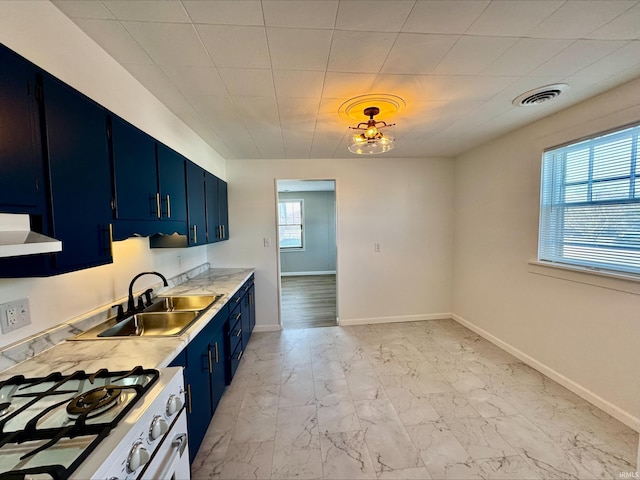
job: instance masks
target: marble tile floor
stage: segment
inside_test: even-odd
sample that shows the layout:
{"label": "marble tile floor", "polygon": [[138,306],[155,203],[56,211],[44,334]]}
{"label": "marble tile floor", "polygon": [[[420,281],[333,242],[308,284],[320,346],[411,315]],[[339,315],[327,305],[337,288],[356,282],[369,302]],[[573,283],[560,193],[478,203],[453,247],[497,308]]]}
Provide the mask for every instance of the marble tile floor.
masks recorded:
{"label": "marble tile floor", "polygon": [[254,333],[231,386],[226,391],[192,467],[193,479],[477,479],[575,479],[638,478],[636,462],[638,433],[452,320],[293,330],[265,333]]}

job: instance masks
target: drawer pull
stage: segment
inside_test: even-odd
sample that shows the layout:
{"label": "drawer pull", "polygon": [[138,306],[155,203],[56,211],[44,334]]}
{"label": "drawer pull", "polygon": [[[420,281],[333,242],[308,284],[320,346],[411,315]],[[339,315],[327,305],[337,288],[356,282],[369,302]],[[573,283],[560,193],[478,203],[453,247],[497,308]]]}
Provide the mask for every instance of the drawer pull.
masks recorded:
{"label": "drawer pull", "polygon": [[236,315],[234,320],[236,321],[240,320],[242,314],[240,313],[242,312],[239,313]]}
{"label": "drawer pull", "polygon": [[243,354],[243,353],[242,349],[238,354],[237,357],[238,362],[241,358]]}
{"label": "drawer pull", "polygon": [[238,329],[238,330],[235,336],[238,337],[240,337],[242,333],[242,328]]}

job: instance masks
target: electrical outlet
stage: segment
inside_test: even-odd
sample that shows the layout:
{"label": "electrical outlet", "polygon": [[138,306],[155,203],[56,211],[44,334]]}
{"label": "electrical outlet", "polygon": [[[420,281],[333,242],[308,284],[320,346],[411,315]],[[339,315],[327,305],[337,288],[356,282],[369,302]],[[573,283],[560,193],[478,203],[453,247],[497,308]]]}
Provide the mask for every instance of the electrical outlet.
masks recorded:
{"label": "electrical outlet", "polygon": [[25,326],[31,323],[29,303],[28,298],[5,303],[0,305],[0,325],[2,333],[7,333]]}
{"label": "electrical outlet", "polygon": [[380,253],[381,251],[381,247],[380,243],[375,243],[374,246],[374,250],[376,253]]}

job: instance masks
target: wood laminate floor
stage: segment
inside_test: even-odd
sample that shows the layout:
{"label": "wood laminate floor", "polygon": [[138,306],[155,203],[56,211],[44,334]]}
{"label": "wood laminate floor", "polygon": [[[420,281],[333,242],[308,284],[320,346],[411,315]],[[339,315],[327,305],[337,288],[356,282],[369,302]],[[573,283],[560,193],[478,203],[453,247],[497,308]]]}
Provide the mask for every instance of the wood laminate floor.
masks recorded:
{"label": "wood laminate floor", "polygon": [[318,275],[316,276],[286,276],[281,278],[282,322],[283,329],[291,329],[321,327],[336,326],[336,275]]}

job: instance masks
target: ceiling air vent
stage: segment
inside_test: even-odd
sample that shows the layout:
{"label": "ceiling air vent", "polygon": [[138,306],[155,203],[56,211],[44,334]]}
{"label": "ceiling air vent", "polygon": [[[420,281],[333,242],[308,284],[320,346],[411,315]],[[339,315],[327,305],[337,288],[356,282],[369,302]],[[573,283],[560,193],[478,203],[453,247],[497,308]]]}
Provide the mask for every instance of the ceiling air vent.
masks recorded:
{"label": "ceiling air vent", "polygon": [[512,101],[513,105],[520,106],[534,106],[555,99],[564,91],[569,87],[567,84],[553,84],[534,89],[521,94]]}

